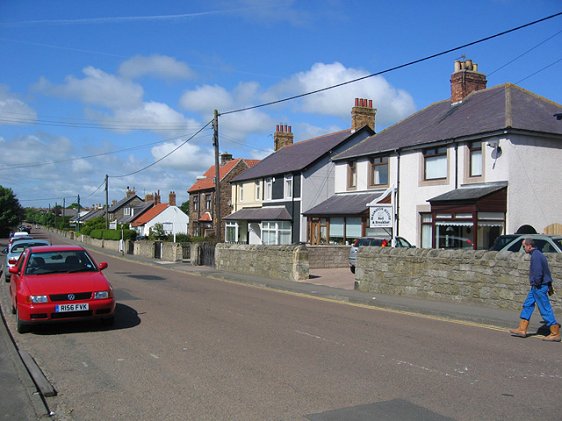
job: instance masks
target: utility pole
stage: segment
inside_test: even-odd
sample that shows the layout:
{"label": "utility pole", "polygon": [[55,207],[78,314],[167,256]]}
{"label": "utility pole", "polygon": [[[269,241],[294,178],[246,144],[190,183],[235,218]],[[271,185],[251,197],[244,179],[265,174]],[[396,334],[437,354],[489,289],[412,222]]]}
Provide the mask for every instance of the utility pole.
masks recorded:
{"label": "utility pole", "polygon": [[213,144],[215,156],[215,224],[215,236],[218,243],[221,239],[221,218],[220,195],[220,176],[219,153],[219,146],[218,123],[218,110],[214,109],[213,128]]}
{"label": "utility pole", "polygon": [[108,176],[106,173],[105,178],[105,207],[106,225],[106,229],[109,229],[109,221],[108,202]]}
{"label": "utility pole", "polygon": [[66,208],[65,202],[65,198],[63,198],[63,202],[62,215],[62,224],[64,230],[65,224],[65,206]]}
{"label": "utility pole", "polygon": [[77,220],[76,231],[79,232],[80,230],[80,196],[78,193],[77,198],[77,203],[78,207],[77,212]]}

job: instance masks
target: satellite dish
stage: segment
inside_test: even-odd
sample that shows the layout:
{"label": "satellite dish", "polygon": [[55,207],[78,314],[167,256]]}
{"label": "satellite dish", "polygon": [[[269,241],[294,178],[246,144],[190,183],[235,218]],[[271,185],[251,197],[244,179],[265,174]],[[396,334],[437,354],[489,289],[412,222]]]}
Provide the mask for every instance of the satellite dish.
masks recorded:
{"label": "satellite dish", "polygon": [[502,154],[502,151],[501,147],[498,146],[494,148],[491,153],[491,157],[495,160],[499,158]]}

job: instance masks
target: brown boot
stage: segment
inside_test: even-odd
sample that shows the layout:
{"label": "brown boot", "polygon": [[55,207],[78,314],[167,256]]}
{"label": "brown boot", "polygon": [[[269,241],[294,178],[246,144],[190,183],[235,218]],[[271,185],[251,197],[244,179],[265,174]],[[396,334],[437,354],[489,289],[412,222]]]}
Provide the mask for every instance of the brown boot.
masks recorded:
{"label": "brown boot", "polygon": [[524,338],[528,337],[527,336],[527,331],[529,323],[529,321],[524,319],[520,319],[519,325],[517,329],[512,329],[508,332],[510,332],[512,336]]}
{"label": "brown boot", "polygon": [[545,341],[561,342],[560,329],[560,324],[555,324],[551,326],[550,327],[550,334],[544,338],[542,339]]}

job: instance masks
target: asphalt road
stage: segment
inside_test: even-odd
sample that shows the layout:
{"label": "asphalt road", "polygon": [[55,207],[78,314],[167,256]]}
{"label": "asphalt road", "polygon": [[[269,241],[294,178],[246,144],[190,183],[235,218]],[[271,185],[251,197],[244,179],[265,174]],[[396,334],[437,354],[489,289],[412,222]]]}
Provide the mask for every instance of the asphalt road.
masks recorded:
{"label": "asphalt road", "polygon": [[[562,357],[560,345],[534,339],[516,339],[498,330],[319,299],[171,271],[93,253],[97,260],[110,262],[105,272],[115,288],[118,304],[115,327],[107,328],[94,324],[73,324],[41,327],[26,335],[14,334],[19,348],[30,353],[59,393],[46,401],[58,420],[179,420],[505,420],[559,420],[562,407]],[[2,307],[6,308],[8,284],[0,286]],[[7,315],[8,326],[15,333],[15,320]]]}

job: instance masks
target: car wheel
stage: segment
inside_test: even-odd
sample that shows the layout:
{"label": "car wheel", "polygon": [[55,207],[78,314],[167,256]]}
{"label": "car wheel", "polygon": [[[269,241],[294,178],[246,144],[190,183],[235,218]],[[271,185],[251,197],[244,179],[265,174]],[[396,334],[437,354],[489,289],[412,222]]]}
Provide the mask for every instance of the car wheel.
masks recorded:
{"label": "car wheel", "polygon": [[21,319],[20,321],[19,315],[16,308],[16,317],[17,323],[16,328],[17,326],[17,332],[21,334],[26,333],[30,330],[29,326],[25,324]]}

